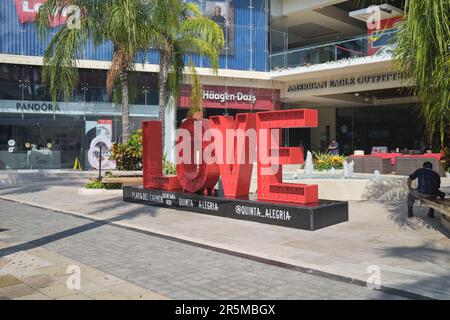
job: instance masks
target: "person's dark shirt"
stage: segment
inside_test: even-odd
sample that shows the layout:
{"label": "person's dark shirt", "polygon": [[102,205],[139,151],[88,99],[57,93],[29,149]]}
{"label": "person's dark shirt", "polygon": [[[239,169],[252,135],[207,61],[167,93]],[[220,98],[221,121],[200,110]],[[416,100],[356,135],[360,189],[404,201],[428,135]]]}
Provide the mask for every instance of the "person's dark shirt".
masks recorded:
{"label": "person's dark shirt", "polygon": [[338,155],[339,153],[339,144],[336,142],[331,142],[329,146],[330,152],[333,155]]}
{"label": "person's dark shirt", "polygon": [[441,184],[440,175],[431,169],[424,168],[420,168],[408,177],[412,180],[418,179],[418,186],[417,190],[421,193],[431,195],[436,195],[438,192]]}
{"label": "person's dark shirt", "polygon": [[226,21],[226,19],[221,15],[213,15],[211,19],[219,25],[223,27],[225,25]]}

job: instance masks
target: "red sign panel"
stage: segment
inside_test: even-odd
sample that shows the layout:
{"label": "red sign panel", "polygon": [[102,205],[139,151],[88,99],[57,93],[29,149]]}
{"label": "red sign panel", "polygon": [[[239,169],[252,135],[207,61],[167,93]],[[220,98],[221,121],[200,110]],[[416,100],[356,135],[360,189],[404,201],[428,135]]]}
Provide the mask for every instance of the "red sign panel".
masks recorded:
{"label": "red sign panel", "polygon": [[[46,0],[15,0],[16,7],[20,23],[23,24],[29,22],[34,22],[40,7],[48,1]],[[50,26],[54,27],[65,23],[67,19],[67,14],[66,16],[63,12],[62,16],[55,16],[50,22]]]}
{"label": "red sign panel", "polygon": [[[264,135],[258,135],[258,165],[257,170],[258,200],[266,201],[289,202],[304,204],[314,203],[318,203],[318,186],[292,183],[284,183],[282,177],[282,165],[287,164],[302,164],[304,161],[303,152],[303,148],[286,148],[280,147],[281,133],[281,128],[312,128],[318,126],[318,111],[306,109],[295,109],[270,112],[259,112],[256,117],[257,131],[266,130],[268,134]],[[271,134],[277,133],[274,138]]]}
{"label": "red sign panel", "polygon": [[[247,110],[267,111],[278,110],[280,109],[280,90],[276,89],[240,87],[230,87],[206,85],[203,88],[203,102],[205,108],[221,108]],[[186,85],[183,89],[178,106],[188,108],[191,91],[191,86]]]}

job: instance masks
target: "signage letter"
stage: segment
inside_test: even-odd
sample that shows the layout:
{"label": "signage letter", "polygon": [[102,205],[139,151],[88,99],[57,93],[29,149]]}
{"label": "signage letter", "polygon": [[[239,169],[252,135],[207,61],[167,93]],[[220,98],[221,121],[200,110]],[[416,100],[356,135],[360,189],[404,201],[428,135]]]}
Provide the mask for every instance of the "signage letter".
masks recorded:
{"label": "signage letter", "polygon": [[[222,142],[215,141],[216,159],[222,159],[218,162],[225,196],[235,197],[242,196],[246,196],[249,194],[251,178],[253,167],[253,159],[256,151],[255,146],[256,141],[252,143],[250,134],[254,133],[254,141],[256,138],[256,114],[238,114],[235,121],[233,117],[229,116],[215,116],[211,117],[211,126],[221,131]],[[229,139],[227,132],[233,132],[233,139]]]}
{"label": "signage letter", "polygon": [[181,189],[181,187],[176,176],[163,176],[162,167],[162,129],[160,121],[143,121],[142,126],[142,144],[143,152],[142,156],[143,174],[143,182],[144,188],[153,188],[165,190],[176,190]]}
{"label": "signage letter", "polygon": [[318,110],[296,109],[294,110],[288,110],[264,112],[257,113],[258,147],[258,199],[265,201],[292,202],[301,204],[318,203],[318,185],[311,185],[287,183],[282,183],[282,169],[281,165],[286,164],[304,163],[303,148],[280,148],[280,136],[281,128],[293,128],[298,127],[305,128],[318,126]]}

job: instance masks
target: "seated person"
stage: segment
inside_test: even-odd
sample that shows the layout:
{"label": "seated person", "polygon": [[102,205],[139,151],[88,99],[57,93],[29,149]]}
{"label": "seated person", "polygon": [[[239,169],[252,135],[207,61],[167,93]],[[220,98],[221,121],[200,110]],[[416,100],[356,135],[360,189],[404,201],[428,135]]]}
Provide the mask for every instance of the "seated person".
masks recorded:
{"label": "seated person", "polygon": [[335,139],[333,139],[330,144],[328,148],[329,151],[331,155],[339,155],[339,145]]}
{"label": "seated person", "polygon": [[[442,197],[443,193],[439,190],[441,182],[439,174],[433,171],[433,167],[431,162],[426,162],[423,164],[423,168],[416,170],[414,173],[410,175],[407,182],[408,188],[410,190],[407,198],[408,212],[408,217],[413,217],[413,206],[415,201],[428,198],[434,199],[432,198]],[[418,178],[418,188],[412,190],[411,183]],[[429,217],[434,218],[434,209],[430,208],[428,214]]]}

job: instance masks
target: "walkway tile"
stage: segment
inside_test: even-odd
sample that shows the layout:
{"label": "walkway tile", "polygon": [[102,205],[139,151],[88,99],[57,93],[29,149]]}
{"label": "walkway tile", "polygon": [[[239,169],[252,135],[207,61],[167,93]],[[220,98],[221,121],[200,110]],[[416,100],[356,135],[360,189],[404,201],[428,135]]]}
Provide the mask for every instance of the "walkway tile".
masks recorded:
{"label": "walkway tile", "polygon": [[6,287],[0,288],[0,296],[3,296],[8,298],[11,299],[17,298],[29,295],[36,293],[36,290],[22,283],[20,284],[13,285]]}
{"label": "walkway tile", "polygon": [[117,293],[111,292],[100,292],[102,293],[98,293],[91,296],[91,298],[98,300],[127,300],[129,299],[125,296],[121,295]]}
{"label": "walkway tile", "polygon": [[68,289],[67,286],[60,284],[50,286],[39,289],[40,292],[53,299],[59,298],[67,296],[74,295],[75,290]]}
{"label": "walkway tile", "polygon": [[37,275],[35,276],[22,278],[21,281],[22,281],[26,284],[35,289],[39,289],[47,287],[54,285],[56,285],[58,282],[48,275]]}
{"label": "walkway tile", "polygon": [[28,295],[13,299],[16,300],[50,300],[52,299],[42,293],[38,292]]}
{"label": "walkway tile", "polygon": [[5,276],[0,276],[0,288],[2,288],[18,284],[21,284],[21,281],[15,277],[11,275],[3,275]]}
{"label": "walkway tile", "polygon": [[[55,299],[60,300],[118,299],[124,299],[131,296],[138,295],[156,298],[160,296],[146,289],[86,265],[78,261],[56,253],[43,247],[39,247],[29,250],[16,252],[0,258],[0,299],[41,300]],[[67,281],[72,274],[67,272],[67,268],[72,265],[80,267],[80,290],[72,290],[67,287]],[[4,248],[13,247],[21,243],[5,244]]]}
{"label": "walkway tile", "polygon": [[146,293],[142,293],[137,295],[131,296],[130,297],[131,299],[136,300],[168,300],[170,299],[166,297],[155,293],[147,292]]}
{"label": "walkway tile", "polygon": [[109,287],[107,288],[113,292],[124,295],[128,297],[137,295],[145,293],[148,290],[143,289],[143,288],[133,284],[127,283],[120,283],[122,284],[118,284]]}

